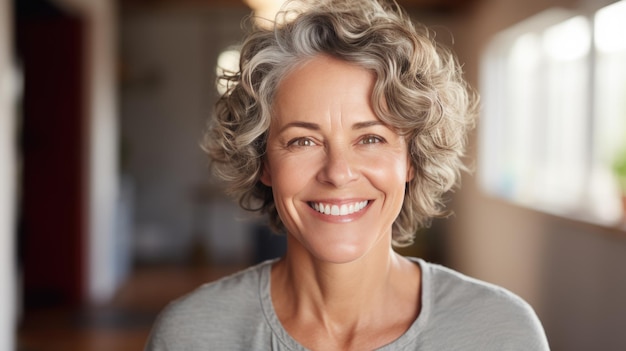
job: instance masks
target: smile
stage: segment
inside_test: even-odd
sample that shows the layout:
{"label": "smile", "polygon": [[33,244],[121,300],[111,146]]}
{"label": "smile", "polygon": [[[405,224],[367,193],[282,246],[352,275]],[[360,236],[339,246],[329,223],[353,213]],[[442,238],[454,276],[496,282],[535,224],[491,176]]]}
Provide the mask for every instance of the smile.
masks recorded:
{"label": "smile", "polygon": [[309,206],[314,209],[318,212],[326,215],[337,216],[343,216],[352,214],[360,211],[368,205],[369,200],[362,201],[348,204],[337,205],[333,205],[321,203],[315,203],[313,202],[309,203]]}

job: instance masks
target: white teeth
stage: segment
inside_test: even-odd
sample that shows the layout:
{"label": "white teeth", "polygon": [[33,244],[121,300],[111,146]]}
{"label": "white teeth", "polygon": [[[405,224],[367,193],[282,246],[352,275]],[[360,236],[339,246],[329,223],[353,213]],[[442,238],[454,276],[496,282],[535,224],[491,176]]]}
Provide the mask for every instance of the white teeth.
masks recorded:
{"label": "white teeth", "polygon": [[348,213],[348,206],[344,204],[342,205],[341,206],[339,210],[339,214],[342,215],[347,215]]}
{"label": "white teeth", "polygon": [[343,204],[340,206],[336,205],[332,205],[321,203],[312,203],[311,206],[313,208],[317,211],[323,214],[334,216],[342,216],[351,214],[359,211],[366,207],[369,201],[365,200],[366,201],[357,202],[349,204]]}

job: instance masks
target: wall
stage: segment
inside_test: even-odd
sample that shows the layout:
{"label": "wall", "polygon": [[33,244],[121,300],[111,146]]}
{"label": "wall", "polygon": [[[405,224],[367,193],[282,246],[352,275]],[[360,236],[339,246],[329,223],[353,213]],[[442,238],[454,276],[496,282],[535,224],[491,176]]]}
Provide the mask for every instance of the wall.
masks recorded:
{"label": "wall", "polygon": [[[123,172],[133,185],[135,202],[135,251],[138,262],[152,263],[161,261],[182,262],[190,260],[194,250],[200,249],[202,258],[222,256],[245,257],[246,234],[241,222],[229,219],[240,216],[231,203],[223,197],[219,188],[209,182],[208,159],[201,150],[200,143],[217,95],[215,69],[219,53],[240,41],[242,34],[241,21],[250,11],[242,6],[208,8],[199,6],[171,6],[125,10],[121,23],[120,44],[122,72],[121,109],[121,125],[123,149]],[[221,234],[220,239],[206,236],[212,234]],[[218,252],[209,253],[212,246]]]}
{"label": "wall", "polygon": [[15,250],[14,236],[15,228],[16,171],[17,171],[15,143],[15,96],[16,90],[14,77],[12,34],[11,2],[7,0],[0,0],[0,316],[0,350],[13,350],[16,317]]}
{"label": "wall", "polygon": [[[481,192],[474,177],[466,176],[463,181],[463,189],[456,195],[454,205],[457,215],[449,223],[450,232],[446,236],[451,266],[470,275],[507,287],[533,304],[543,323],[553,350],[626,350],[626,338],[619,328],[626,325],[626,303],[622,300],[626,293],[626,282],[624,270],[626,266],[626,233],[592,226],[554,217],[523,208],[489,197]],[[449,20],[449,28],[455,36],[455,49],[464,63],[468,79],[476,87],[479,74],[478,67],[481,54],[489,39],[494,33],[549,7],[558,6],[580,9],[600,6],[600,2],[554,1],[532,0],[521,2],[513,0],[482,0],[471,12]],[[471,153],[475,160],[476,135],[472,135]]]}

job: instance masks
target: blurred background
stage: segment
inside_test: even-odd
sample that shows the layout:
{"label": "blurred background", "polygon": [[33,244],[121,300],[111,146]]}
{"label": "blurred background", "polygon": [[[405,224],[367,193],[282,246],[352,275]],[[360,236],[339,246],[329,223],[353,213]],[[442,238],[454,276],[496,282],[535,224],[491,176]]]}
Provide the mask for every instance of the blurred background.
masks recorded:
{"label": "blurred background", "polygon": [[[216,85],[216,72],[237,63],[237,46],[245,30],[242,20],[252,12],[269,19],[281,1],[246,0],[0,0],[0,350],[40,351],[55,350],[141,350],[155,317],[168,301],[202,284],[281,253],[285,240],[270,234],[261,219],[242,212],[209,175],[207,159],[198,147],[220,87]],[[482,95],[482,110],[477,130],[470,136],[470,161],[475,171],[464,176],[462,189],[449,197],[456,215],[418,233],[416,244],[401,251],[447,265],[472,276],[506,287],[526,299],[540,315],[553,350],[626,350],[626,232],[624,202],[626,191],[626,0],[398,0],[416,20],[432,26],[437,40],[451,47],[458,56],[469,82]]]}

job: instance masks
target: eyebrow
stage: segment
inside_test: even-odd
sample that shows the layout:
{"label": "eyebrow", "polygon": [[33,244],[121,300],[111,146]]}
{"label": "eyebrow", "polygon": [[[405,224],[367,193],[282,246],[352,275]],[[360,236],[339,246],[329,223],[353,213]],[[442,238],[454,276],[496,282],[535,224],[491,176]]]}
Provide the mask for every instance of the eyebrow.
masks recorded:
{"label": "eyebrow", "polygon": [[359,129],[363,129],[374,126],[386,126],[384,123],[378,120],[373,120],[371,121],[370,121],[355,123],[352,128],[355,130]]}
{"label": "eyebrow", "polygon": [[[287,129],[293,127],[302,128],[312,130],[316,130],[316,131],[321,129],[319,125],[315,123],[300,121],[294,121],[296,122],[291,122],[287,124],[280,129],[280,133]],[[371,120],[373,121],[368,121],[355,123],[352,127],[353,130],[363,129],[374,126],[386,126],[383,122],[376,120]]]}
{"label": "eyebrow", "polygon": [[283,132],[285,130],[289,128],[294,127],[302,128],[312,130],[320,130],[320,126],[318,124],[314,123],[299,121],[294,121],[296,122],[291,122],[282,127],[279,132]]}

